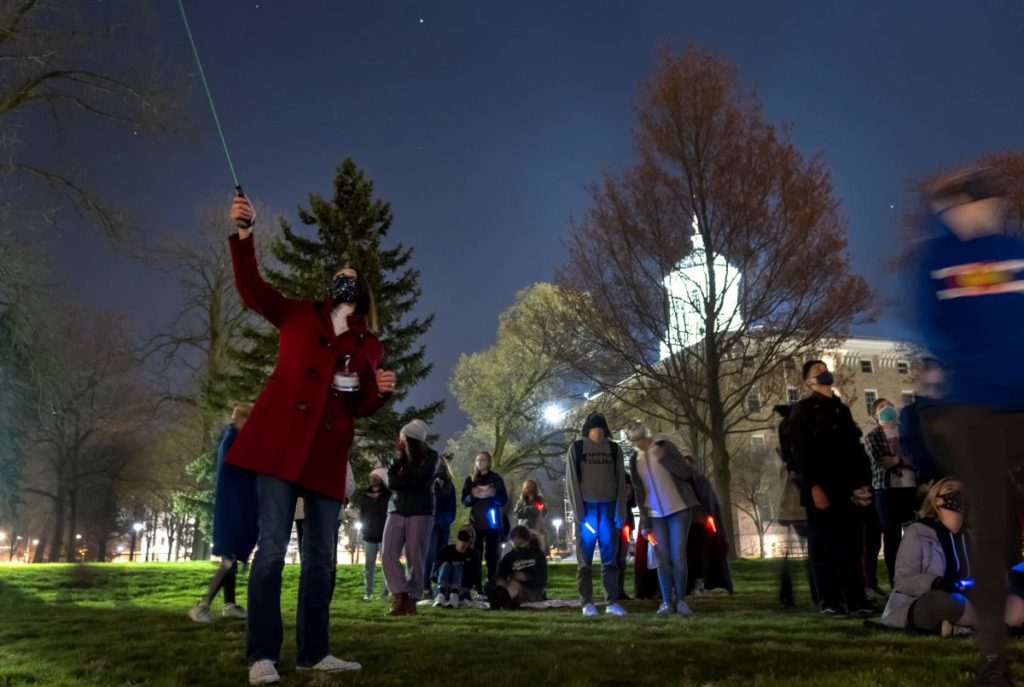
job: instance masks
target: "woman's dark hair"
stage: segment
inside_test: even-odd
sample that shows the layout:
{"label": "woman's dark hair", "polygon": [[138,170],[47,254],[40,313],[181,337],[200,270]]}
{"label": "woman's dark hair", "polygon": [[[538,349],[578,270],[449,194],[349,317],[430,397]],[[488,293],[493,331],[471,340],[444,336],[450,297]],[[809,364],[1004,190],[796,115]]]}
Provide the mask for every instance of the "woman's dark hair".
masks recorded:
{"label": "woman's dark hair", "polygon": [[405,437],[405,448],[402,454],[416,464],[423,464],[429,457],[429,447],[425,442],[411,437]]}
{"label": "woman's dark hair", "polygon": [[543,498],[538,484],[535,480],[531,479],[526,479],[523,485],[525,489],[529,489],[532,493],[532,498]]}
{"label": "woman's dark hair", "polygon": [[540,541],[538,535],[527,527],[523,525],[516,525],[510,530],[509,537],[510,540],[521,539],[527,539],[531,548],[540,548]]}

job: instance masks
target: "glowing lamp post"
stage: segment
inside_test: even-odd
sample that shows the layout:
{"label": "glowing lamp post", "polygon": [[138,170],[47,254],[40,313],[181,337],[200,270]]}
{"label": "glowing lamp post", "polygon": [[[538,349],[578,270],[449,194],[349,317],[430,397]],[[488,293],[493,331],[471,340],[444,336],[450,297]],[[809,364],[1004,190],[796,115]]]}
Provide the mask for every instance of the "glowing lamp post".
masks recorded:
{"label": "glowing lamp post", "polygon": [[564,521],[560,518],[556,518],[552,520],[553,527],[554,525],[556,532],[556,539],[555,537],[556,546],[560,546],[560,529]]}
{"label": "glowing lamp post", "polygon": [[129,561],[134,561],[137,540],[140,532],[144,529],[144,524],[137,522],[132,525],[132,537],[129,557]]}

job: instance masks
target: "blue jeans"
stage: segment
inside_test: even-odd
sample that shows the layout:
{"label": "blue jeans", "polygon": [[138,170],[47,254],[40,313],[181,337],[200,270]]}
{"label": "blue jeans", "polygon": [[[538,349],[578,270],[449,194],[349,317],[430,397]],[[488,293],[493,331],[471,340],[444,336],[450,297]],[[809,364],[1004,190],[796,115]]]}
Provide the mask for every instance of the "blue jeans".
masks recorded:
{"label": "blue jeans", "polygon": [[449,563],[443,563],[438,572],[437,588],[439,593],[449,594],[452,592],[458,592],[463,599],[469,590],[462,589],[463,571],[463,567]]}
{"label": "blue jeans", "polygon": [[662,596],[664,603],[671,603],[674,588],[677,602],[684,600],[687,587],[687,543],[693,515],[688,508],[663,518],[651,518],[651,530],[657,543],[658,566],[657,571]]}
{"label": "blue jeans", "polygon": [[[365,556],[364,569],[364,584],[366,596],[373,596],[375,583],[376,563],[381,546],[381,542],[369,542],[364,540],[363,544]],[[387,590],[386,582],[383,582],[383,591]]]}
{"label": "blue jeans", "polygon": [[250,665],[260,660],[278,660],[283,639],[283,629],[280,604],[283,566],[290,538],[297,497],[304,497],[305,516],[297,615],[297,665],[309,668],[329,654],[329,610],[333,572],[332,557],[341,504],[293,484],[264,475],[258,475],[259,533],[258,547],[253,560],[248,582],[247,659]]}
{"label": "blue jeans", "polygon": [[616,503],[598,503],[584,502],[584,515],[578,524],[577,541],[577,581],[579,593],[583,604],[592,603],[593,591],[592,564],[595,547],[599,545],[602,565],[602,580],[606,600],[610,603],[617,602],[619,588],[617,554],[618,550],[617,541],[619,533],[615,523],[615,515]]}
{"label": "blue jeans", "polygon": [[431,539],[428,547],[425,571],[425,583],[429,584],[432,578],[436,561],[442,550],[447,546],[450,535],[451,524],[438,524],[435,522],[431,535]]}

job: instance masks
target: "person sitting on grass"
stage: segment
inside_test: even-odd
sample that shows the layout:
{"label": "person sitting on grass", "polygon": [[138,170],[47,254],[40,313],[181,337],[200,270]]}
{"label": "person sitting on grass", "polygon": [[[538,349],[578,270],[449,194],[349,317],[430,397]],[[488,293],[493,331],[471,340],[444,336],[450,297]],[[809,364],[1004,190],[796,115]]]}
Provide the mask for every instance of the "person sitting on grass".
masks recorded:
{"label": "person sitting on grass", "polygon": [[221,557],[220,564],[209,583],[206,596],[187,613],[194,622],[211,623],[210,606],[217,593],[222,589],[224,593],[223,617],[246,619],[245,609],[236,603],[236,585],[238,561],[246,562],[255,547],[258,535],[257,496],[256,474],[224,463],[225,457],[252,411],[252,403],[241,403],[234,408],[231,422],[224,430],[217,451],[217,476],[214,505],[213,554]]}
{"label": "person sitting on grass", "polygon": [[547,560],[537,535],[524,525],[518,525],[509,532],[513,549],[502,558],[490,597],[491,609],[517,609],[521,603],[544,601],[547,582]]}
{"label": "person sitting on grass", "polygon": [[460,527],[457,533],[457,542],[443,548],[437,559],[433,579],[436,584],[438,592],[433,603],[433,607],[457,608],[461,605],[468,605],[470,600],[469,591],[479,585],[481,577],[481,556],[473,546],[476,531],[472,525],[467,524]]}
{"label": "person sitting on grass", "polygon": [[[970,546],[964,524],[964,501],[959,480],[949,477],[935,482],[925,498],[918,519],[906,528],[896,557],[894,590],[881,619],[882,623],[894,627],[914,629],[948,636],[967,632],[975,625],[976,613],[971,601],[972,584],[972,564],[969,554]],[[1005,623],[1012,628],[1024,624],[1024,592],[1016,588],[1007,598],[1005,609]]]}

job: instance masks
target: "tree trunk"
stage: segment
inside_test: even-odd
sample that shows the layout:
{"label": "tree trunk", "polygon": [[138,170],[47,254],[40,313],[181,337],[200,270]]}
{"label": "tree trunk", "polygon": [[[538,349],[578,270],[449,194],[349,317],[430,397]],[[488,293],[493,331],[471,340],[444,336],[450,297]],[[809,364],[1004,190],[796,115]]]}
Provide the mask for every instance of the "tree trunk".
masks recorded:
{"label": "tree trunk", "polygon": [[712,439],[713,473],[713,484],[720,503],[724,521],[722,525],[730,548],[730,557],[735,558],[737,554],[738,544],[734,535],[739,530],[736,526],[734,509],[732,504],[730,456],[726,447],[724,435]]}
{"label": "tree trunk", "polygon": [[63,542],[65,519],[65,501],[64,496],[65,492],[63,488],[58,488],[58,497],[55,502],[55,513],[56,517],[54,526],[49,543],[47,561],[52,563],[61,561],[61,549]]}
{"label": "tree trunk", "polygon": [[68,562],[73,562],[77,561],[78,540],[76,539],[77,517],[77,488],[73,487],[68,490],[68,528],[66,546],[66,557]]}
{"label": "tree trunk", "polygon": [[46,528],[44,527],[43,534],[40,539],[38,544],[35,548],[32,563],[40,563],[44,562],[46,547],[47,549],[47,541]]}
{"label": "tree trunk", "polygon": [[191,547],[191,560],[204,560],[202,557],[202,536],[199,525],[199,519],[198,516],[192,522],[193,532]]}

